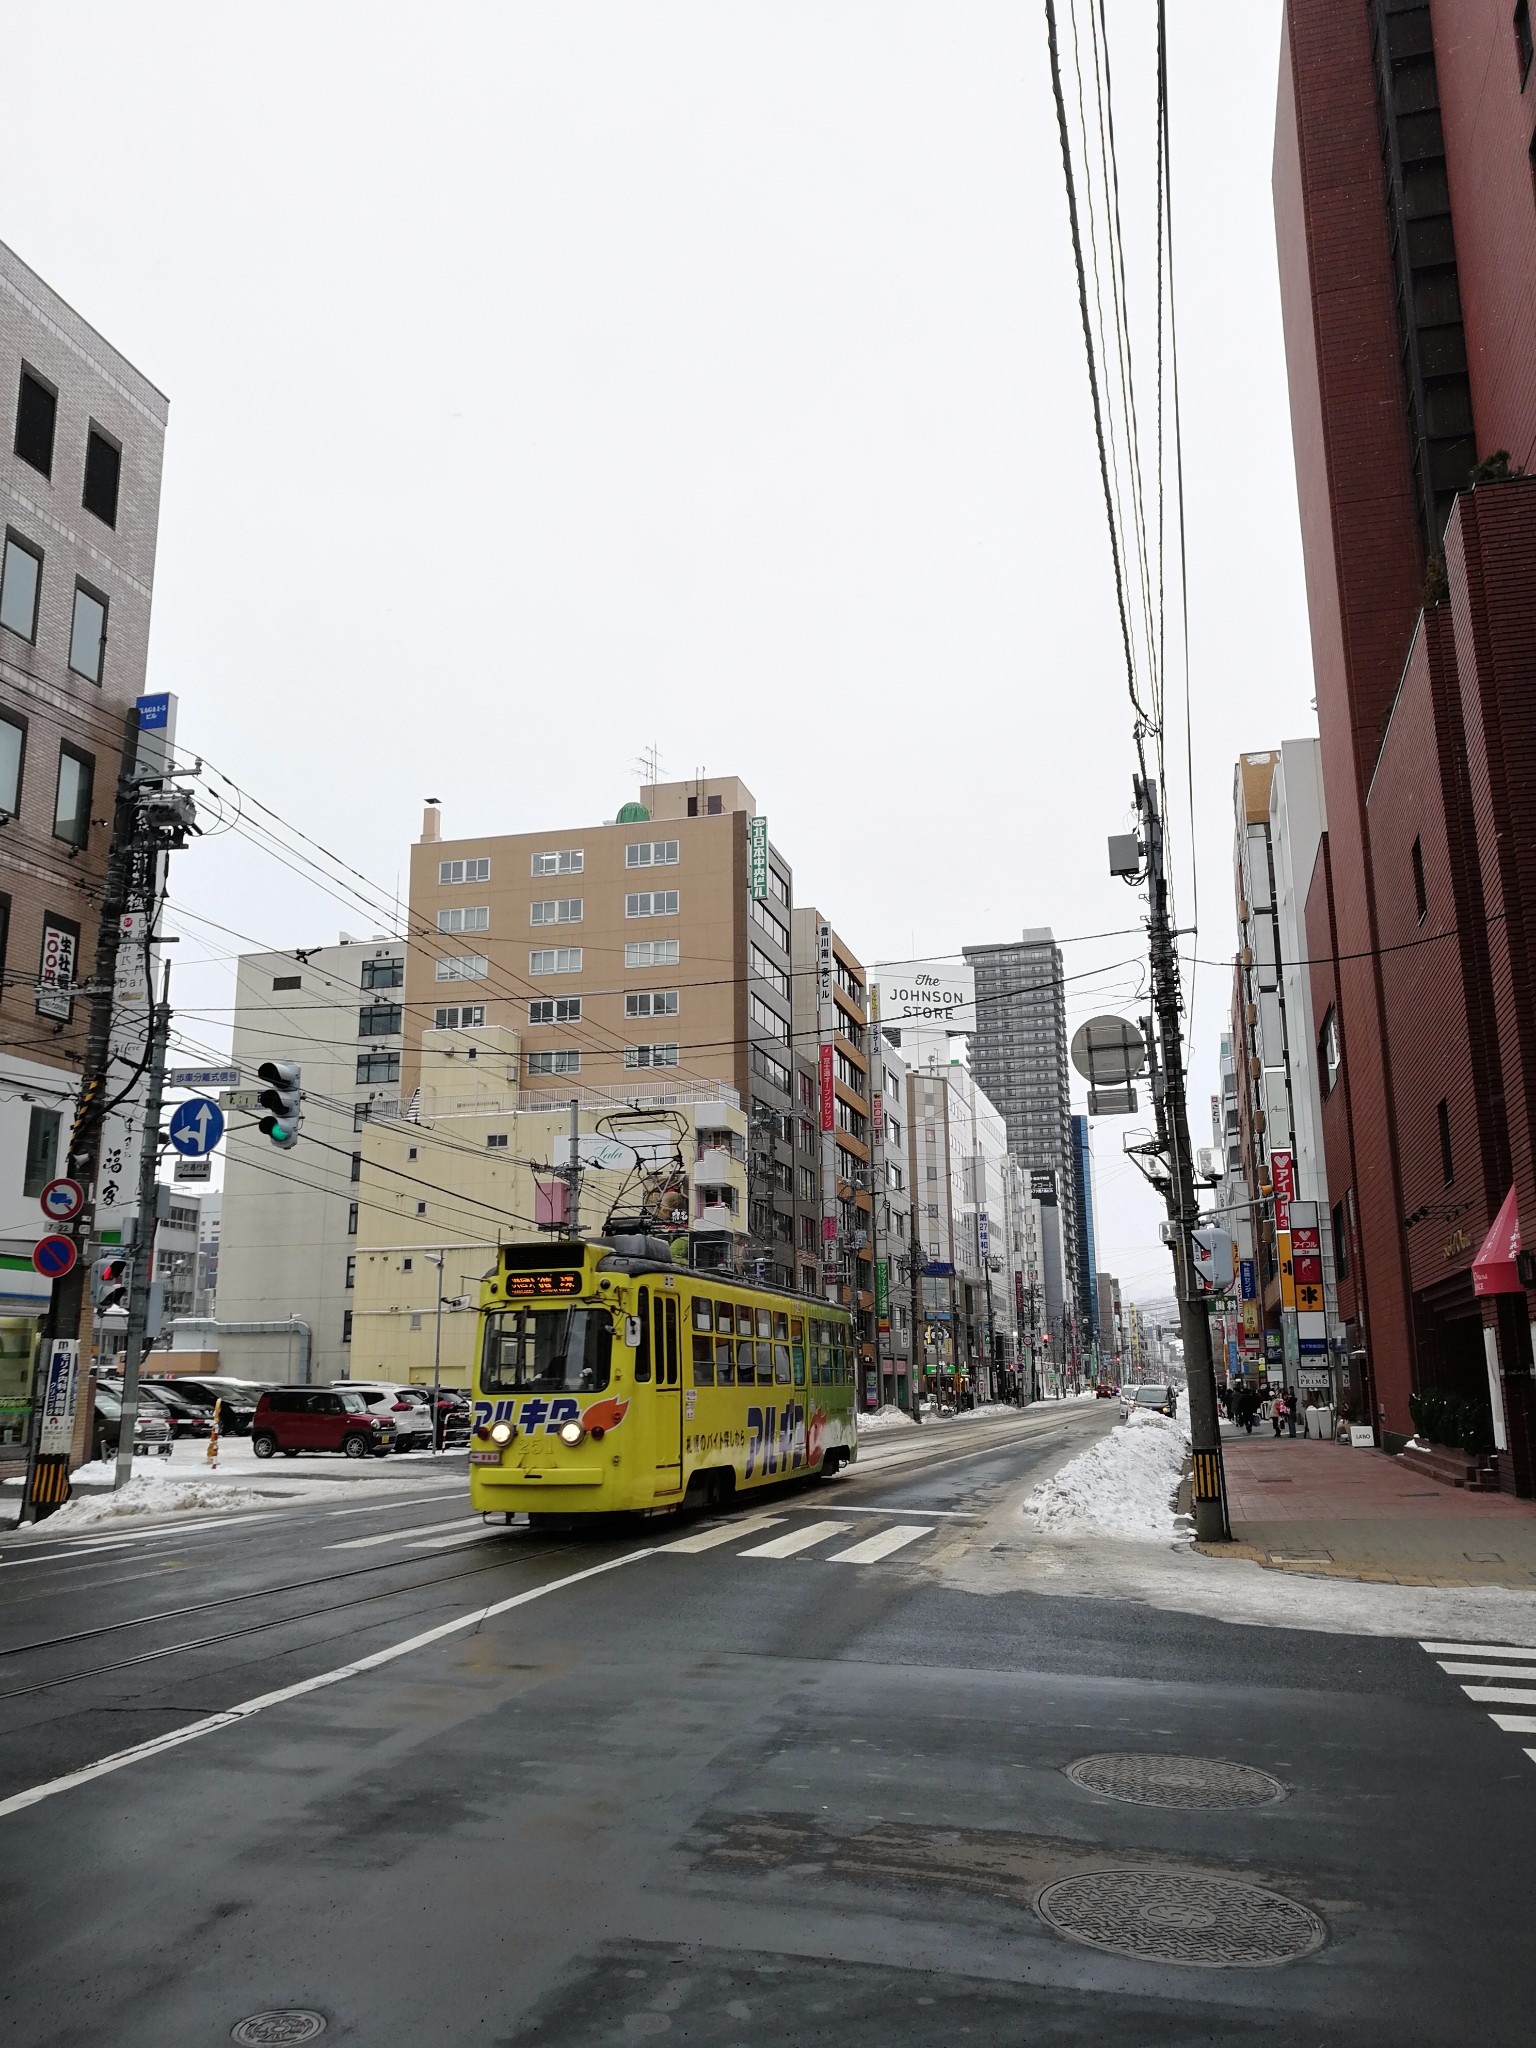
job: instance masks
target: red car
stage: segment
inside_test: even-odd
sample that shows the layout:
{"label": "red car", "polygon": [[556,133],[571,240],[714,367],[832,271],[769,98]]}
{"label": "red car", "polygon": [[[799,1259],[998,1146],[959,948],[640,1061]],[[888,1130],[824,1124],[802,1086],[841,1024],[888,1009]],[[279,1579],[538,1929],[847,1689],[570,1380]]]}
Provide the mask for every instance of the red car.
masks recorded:
{"label": "red car", "polygon": [[291,1458],[303,1451],[340,1452],[351,1458],[388,1454],[394,1447],[396,1431],[393,1422],[375,1412],[361,1394],[344,1389],[283,1388],[262,1393],[252,1424],[252,1449],[258,1458],[269,1459],[279,1451]]}

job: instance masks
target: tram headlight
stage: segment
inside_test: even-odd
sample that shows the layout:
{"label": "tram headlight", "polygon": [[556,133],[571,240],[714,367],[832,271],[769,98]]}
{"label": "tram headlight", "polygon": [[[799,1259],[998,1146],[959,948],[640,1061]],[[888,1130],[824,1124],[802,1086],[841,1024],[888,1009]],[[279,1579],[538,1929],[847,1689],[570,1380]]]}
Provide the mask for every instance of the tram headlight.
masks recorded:
{"label": "tram headlight", "polygon": [[512,1440],[514,1433],[512,1426],[504,1421],[494,1423],[490,1431],[491,1440],[499,1446],[505,1446]]}
{"label": "tram headlight", "polygon": [[562,1425],[558,1433],[560,1440],[572,1447],[579,1445],[586,1433],[582,1425],[577,1420],[569,1420]]}

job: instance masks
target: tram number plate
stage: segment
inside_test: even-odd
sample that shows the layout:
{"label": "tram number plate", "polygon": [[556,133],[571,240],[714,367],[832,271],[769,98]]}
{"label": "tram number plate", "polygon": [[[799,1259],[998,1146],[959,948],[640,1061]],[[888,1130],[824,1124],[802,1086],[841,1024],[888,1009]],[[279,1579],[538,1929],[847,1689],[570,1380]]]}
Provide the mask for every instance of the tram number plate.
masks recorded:
{"label": "tram number plate", "polygon": [[469,1463],[492,1464],[499,1464],[501,1460],[501,1452],[497,1450],[472,1450],[469,1454]]}

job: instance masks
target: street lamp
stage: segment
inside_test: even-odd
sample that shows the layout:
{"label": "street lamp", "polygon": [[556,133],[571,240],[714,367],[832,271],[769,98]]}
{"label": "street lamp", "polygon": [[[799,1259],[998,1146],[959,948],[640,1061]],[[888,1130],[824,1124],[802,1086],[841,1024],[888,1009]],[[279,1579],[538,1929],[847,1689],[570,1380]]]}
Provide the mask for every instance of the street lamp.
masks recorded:
{"label": "street lamp", "polygon": [[433,1457],[437,1456],[440,1450],[439,1435],[441,1425],[440,1406],[440,1372],[445,1252],[436,1255],[428,1254],[428,1258],[437,1267],[437,1287],[434,1344],[433,1394],[432,1399]]}

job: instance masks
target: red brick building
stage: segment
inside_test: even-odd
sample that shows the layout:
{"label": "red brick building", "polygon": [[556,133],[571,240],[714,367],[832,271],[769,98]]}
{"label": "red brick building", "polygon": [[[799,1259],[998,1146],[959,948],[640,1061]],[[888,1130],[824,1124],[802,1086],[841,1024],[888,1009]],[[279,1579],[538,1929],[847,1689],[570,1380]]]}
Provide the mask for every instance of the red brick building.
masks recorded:
{"label": "red brick building", "polygon": [[1536,1383],[1532,1382],[1531,1291],[1478,1292],[1472,1268],[1512,1187],[1529,1246],[1536,1247],[1536,139],[1530,0],[1285,0],[1273,176],[1284,326],[1329,826],[1306,897],[1328,1177],[1354,1397],[1394,1448],[1410,1433],[1409,1392],[1442,1387],[1488,1403],[1502,1487],[1536,1493]]}

